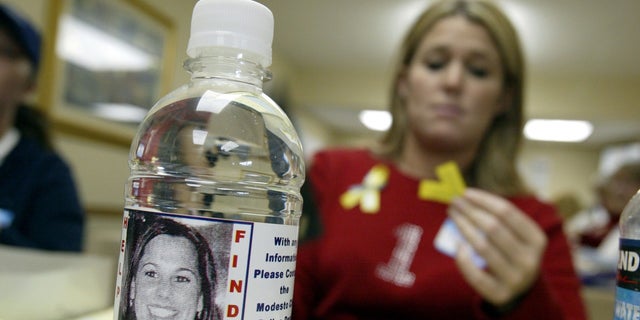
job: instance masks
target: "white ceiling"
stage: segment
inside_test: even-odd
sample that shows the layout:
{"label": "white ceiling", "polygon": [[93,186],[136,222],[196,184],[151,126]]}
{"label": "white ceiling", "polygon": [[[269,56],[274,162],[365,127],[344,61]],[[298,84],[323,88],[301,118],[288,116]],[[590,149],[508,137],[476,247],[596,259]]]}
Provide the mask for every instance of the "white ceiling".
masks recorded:
{"label": "white ceiling", "polygon": [[[637,140],[640,135],[640,87],[640,0],[497,0],[511,18],[520,34],[528,63],[529,78],[527,114],[531,117],[587,119],[595,123],[595,133],[588,143],[597,144],[622,140]],[[342,70],[346,73],[362,70],[384,77],[394,57],[395,49],[408,26],[431,1],[417,0],[258,0],[272,10],[275,20],[274,54],[280,55],[288,64],[299,70]],[[365,129],[355,122],[359,107],[345,101],[344,105],[335,104],[331,107],[311,110],[319,119],[335,130],[362,134]],[[306,100],[301,102],[307,108],[317,108],[321,102]]]}

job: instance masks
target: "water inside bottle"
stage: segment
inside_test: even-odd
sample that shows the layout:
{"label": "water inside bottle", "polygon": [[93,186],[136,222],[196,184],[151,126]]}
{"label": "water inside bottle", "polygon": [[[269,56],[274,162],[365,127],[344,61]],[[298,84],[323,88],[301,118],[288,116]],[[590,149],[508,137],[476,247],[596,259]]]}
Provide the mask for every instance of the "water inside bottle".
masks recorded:
{"label": "water inside bottle", "polygon": [[131,173],[126,190],[126,207],[131,208],[143,208],[155,211],[230,219],[292,225],[297,225],[302,201],[298,191],[304,177],[302,152],[294,129],[281,110],[265,104],[264,96],[255,96],[245,92],[224,94],[209,92],[197,98],[189,98],[172,102],[161,108],[153,108],[140,127],[132,145],[130,160]]}

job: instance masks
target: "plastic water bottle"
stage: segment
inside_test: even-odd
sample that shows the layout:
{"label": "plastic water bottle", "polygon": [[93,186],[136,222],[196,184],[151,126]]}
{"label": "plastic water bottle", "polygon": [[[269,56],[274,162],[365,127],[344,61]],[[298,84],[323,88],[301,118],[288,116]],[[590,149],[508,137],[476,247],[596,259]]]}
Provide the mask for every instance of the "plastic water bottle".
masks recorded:
{"label": "plastic water bottle", "polygon": [[288,117],[262,90],[263,81],[271,78],[267,68],[271,63],[271,46],[273,35],[273,14],[265,6],[249,0],[199,0],[194,8],[185,69],[192,75],[189,82],[159,100],[140,125],[131,147],[129,161],[131,173],[126,186],[121,252],[118,267],[114,312],[115,319],[286,319],[290,317],[297,246],[298,227],[302,204],[300,189],[304,179],[304,167],[301,143]]}
{"label": "plastic water bottle", "polygon": [[618,320],[637,319],[640,317],[640,193],[636,193],[629,202],[623,211],[619,224],[620,230],[619,258],[617,270],[616,285],[616,300],[614,312],[614,319]]}

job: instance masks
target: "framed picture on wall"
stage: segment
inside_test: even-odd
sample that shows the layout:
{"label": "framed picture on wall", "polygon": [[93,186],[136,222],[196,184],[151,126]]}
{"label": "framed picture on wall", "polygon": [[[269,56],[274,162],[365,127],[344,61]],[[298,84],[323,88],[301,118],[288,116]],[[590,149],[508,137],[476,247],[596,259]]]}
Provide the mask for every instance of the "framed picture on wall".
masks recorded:
{"label": "framed picture on wall", "polygon": [[138,125],[155,101],[169,90],[175,57],[170,49],[175,47],[175,36],[172,22],[143,0],[53,0],[49,2],[48,32],[45,36],[45,67],[41,75],[40,86],[40,104],[49,115],[55,127],[61,131],[124,146],[129,146]]}

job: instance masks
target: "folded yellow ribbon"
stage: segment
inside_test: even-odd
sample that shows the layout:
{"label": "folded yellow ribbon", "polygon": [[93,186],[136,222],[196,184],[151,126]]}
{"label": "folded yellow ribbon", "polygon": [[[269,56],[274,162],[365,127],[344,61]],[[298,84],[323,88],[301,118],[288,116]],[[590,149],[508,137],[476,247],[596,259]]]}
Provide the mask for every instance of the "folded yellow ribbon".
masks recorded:
{"label": "folded yellow ribbon", "polygon": [[446,203],[450,203],[454,198],[463,194],[466,187],[462,176],[456,162],[450,161],[436,167],[436,174],[439,180],[440,181],[426,180],[421,180],[418,191],[418,198],[425,200],[431,200]]}
{"label": "folded yellow ribbon", "polygon": [[361,185],[357,185],[352,187],[340,196],[340,203],[343,208],[348,210],[353,208],[359,204],[362,212],[371,214],[379,212],[380,206],[380,190],[386,185],[389,174],[389,170],[385,165],[379,164],[373,167],[365,176]]}

